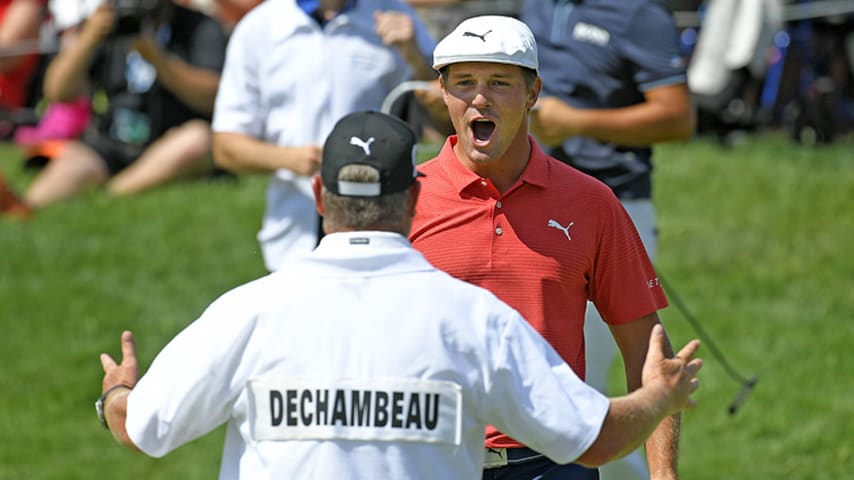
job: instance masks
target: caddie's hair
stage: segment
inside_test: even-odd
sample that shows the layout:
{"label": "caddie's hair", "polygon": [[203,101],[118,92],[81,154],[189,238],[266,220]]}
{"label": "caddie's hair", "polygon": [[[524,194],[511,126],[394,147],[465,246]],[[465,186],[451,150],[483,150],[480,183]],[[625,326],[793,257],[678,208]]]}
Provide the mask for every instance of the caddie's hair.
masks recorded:
{"label": "caddie's hair", "polygon": [[[402,234],[407,235],[411,221],[407,212],[407,200],[409,193],[409,189],[400,192],[374,197],[356,197],[335,195],[323,188],[322,195],[325,211],[323,219],[325,231],[330,232],[345,229],[367,230],[378,227],[399,229]],[[338,181],[359,182],[379,182],[379,172],[372,166],[356,164],[351,164],[341,168],[338,174]]]}

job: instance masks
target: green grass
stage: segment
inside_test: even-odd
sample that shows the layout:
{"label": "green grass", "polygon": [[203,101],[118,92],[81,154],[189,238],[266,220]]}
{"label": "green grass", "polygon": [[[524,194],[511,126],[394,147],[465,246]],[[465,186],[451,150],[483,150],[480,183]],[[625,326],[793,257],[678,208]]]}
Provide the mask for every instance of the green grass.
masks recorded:
{"label": "green grass", "polygon": [[[658,166],[656,203],[660,213],[661,241],[660,268],[705,327],[717,345],[745,377],[757,373],[760,383],[735,417],[726,415],[726,407],[739,389],[706,348],[699,409],[685,415],[681,462],[686,478],[703,479],[738,478],[836,479],[851,478],[854,450],[851,400],[854,395],[854,355],[850,354],[854,336],[854,249],[854,146],[850,141],[819,149],[803,148],[778,138],[765,138],[725,151],[708,142],[664,146]],[[672,335],[681,343],[695,334],[673,306],[661,314]]]}
{"label": "green grass", "polygon": [[[737,415],[730,417],[725,410],[739,389],[706,347],[699,407],[684,416],[680,472],[685,479],[846,479],[854,463],[851,400],[854,396],[854,324],[854,145],[849,141],[818,149],[800,147],[776,136],[764,136],[727,150],[707,140],[660,146],[655,180],[661,237],[658,266],[724,354],[743,375],[758,374],[759,384]],[[143,372],[159,349],[224,290],[265,273],[255,236],[263,208],[265,180],[246,176],[237,182],[204,182],[175,185],[129,199],[112,199],[97,191],[40,213],[29,222],[0,221],[0,449],[0,479],[90,479],[94,478],[207,479],[217,475],[223,434],[222,429],[161,459],[151,459],[118,447],[96,421],[93,404],[103,378],[98,356],[103,350],[117,356],[119,333],[127,327],[135,332]],[[33,174],[21,171],[17,150],[0,148],[0,172],[21,191]],[[697,335],[673,306],[661,314],[676,345]]]}
{"label": "green grass", "polygon": [[[212,299],[233,286],[265,273],[254,234],[261,219],[264,182],[259,178],[248,178],[235,182],[202,182],[175,186],[120,201],[95,191],[78,200],[46,210],[27,223],[0,221],[0,362],[0,479],[75,479],[112,478],[118,473],[129,478],[216,478],[222,436],[220,432],[176,452],[166,460],[154,460],[119,448],[94,419],[93,397],[99,392],[102,375],[98,354],[104,350],[118,357],[118,334],[127,327],[137,333],[138,351],[143,370],[167,340],[197,316]],[[32,175],[21,173],[15,152],[6,148],[0,158],[0,170],[20,188]]]}

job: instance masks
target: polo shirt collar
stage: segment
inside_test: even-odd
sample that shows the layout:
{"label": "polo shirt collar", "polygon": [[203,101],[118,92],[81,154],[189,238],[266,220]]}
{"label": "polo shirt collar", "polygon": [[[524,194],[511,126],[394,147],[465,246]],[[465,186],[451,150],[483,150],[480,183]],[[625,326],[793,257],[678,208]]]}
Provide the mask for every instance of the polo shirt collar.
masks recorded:
{"label": "polo shirt collar", "polygon": [[327,274],[358,273],[369,275],[377,275],[417,271],[429,271],[434,269],[421,254],[414,249],[407,238],[397,233],[377,231],[359,231],[357,232],[338,232],[324,236],[317,248],[304,257],[312,266],[313,271]]}
{"label": "polo shirt collar", "polygon": [[[315,17],[315,13],[320,7],[320,0],[296,0],[296,4],[306,15],[306,16],[319,22],[321,27],[329,23],[329,22],[319,20]],[[335,18],[355,8],[356,4],[356,0],[348,0],[337,14]]]}
{"label": "polo shirt collar", "polygon": [[[466,167],[457,157],[454,151],[454,147],[458,141],[458,135],[450,135],[446,141],[438,156],[441,165],[451,183],[458,192],[462,192],[471,185],[480,181],[481,177]],[[528,184],[540,187],[544,187],[547,183],[549,174],[549,166],[548,157],[542,150],[534,138],[529,135],[528,139],[531,146],[531,155],[528,162],[519,179],[508,193],[521,184]]]}
{"label": "polo shirt collar", "polygon": [[367,250],[390,249],[410,248],[411,245],[407,238],[399,234],[393,232],[379,231],[356,231],[352,232],[338,232],[325,235],[316,249],[319,252],[347,250]]}
{"label": "polo shirt collar", "polygon": [[[320,0],[295,0],[300,9],[304,11],[307,15],[311,16],[320,6]],[[351,9],[355,7],[356,0],[348,0],[340,12],[344,12]]]}

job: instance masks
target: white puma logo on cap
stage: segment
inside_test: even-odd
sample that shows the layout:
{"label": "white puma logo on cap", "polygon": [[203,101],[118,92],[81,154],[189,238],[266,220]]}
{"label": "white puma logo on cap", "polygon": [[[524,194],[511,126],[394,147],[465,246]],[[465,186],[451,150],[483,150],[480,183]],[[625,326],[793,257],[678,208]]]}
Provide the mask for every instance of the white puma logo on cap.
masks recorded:
{"label": "white puma logo on cap", "polygon": [[358,146],[363,149],[365,155],[371,155],[370,146],[375,140],[374,136],[365,141],[355,136],[354,136],[350,140],[350,144],[353,145]]}

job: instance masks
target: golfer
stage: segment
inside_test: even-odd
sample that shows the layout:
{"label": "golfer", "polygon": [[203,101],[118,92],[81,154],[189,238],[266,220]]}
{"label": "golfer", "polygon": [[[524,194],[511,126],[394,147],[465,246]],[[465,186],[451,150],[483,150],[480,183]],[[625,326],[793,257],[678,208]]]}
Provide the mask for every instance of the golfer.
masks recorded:
{"label": "golfer", "polygon": [[[459,279],[486,288],[522,314],[549,341],[582,379],[586,369],[584,325],[588,299],[596,306],[621,351],[629,392],[642,385],[642,370],[652,329],[661,324],[656,311],[668,305],[663,289],[628,213],[607,185],[543,153],[529,132],[529,114],[536,104],[542,87],[535,37],[525,23],[510,17],[484,16],[467,19],[435,46],[433,67],[440,73],[441,90],[456,134],[449,137],[437,156],[419,167],[427,175],[422,183],[422,205],[414,219],[409,239],[431,264]],[[530,479],[540,475],[550,479],[597,480],[599,472],[579,465],[557,465],[534,446],[491,426],[486,433],[484,479]],[[678,444],[679,416],[666,418],[646,446],[657,479],[672,478]]]}

